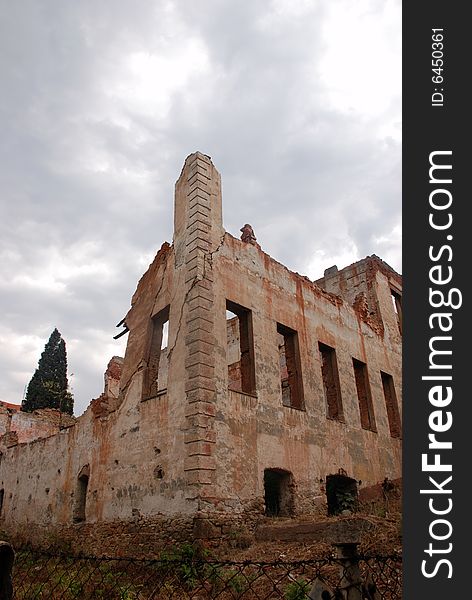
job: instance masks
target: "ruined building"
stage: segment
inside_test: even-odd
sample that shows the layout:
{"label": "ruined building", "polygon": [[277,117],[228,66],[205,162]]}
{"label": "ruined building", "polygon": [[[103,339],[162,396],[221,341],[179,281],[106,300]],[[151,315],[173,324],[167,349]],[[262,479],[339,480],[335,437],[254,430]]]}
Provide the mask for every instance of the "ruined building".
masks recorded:
{"label": "ruined building", "polygon": [[316,283],[288,269],[261,250],[250,224],[243,227],[240,240],[222,230],[221,179],[209,157],[197,152],[187,158],[175,188],[174,244],[164,243],[138,284],[129,312],[120,324],[129,336],[124,360],[113,359],[108,367],[104,394],[92,401],[85,413],[49,436],[3,448],[0,467],[0,529],[39,537],[46,531],[104,543],[104,538],[116,540],[138,522],[140,535],[158,539],[225,535],[236,521],[250,530],[265,515],[283,516],[318,515],[336,511],[337,487],[354,495],[384,480],[401,477],[401,276],[374,255],[344,269],[330,268]]}

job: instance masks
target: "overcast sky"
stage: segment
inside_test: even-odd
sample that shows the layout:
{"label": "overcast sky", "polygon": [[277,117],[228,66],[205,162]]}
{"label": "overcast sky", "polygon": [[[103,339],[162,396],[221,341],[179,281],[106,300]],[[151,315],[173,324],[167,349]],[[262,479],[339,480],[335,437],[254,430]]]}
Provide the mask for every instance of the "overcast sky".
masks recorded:
{"label": "overcast sky", "polygon": [[316,280],[333,263],[341,267],[375,252],[397,270],[401,271],[401,0],[154,0],[0,0],[0,113],[1,117],[0,206],[0,400],[19,403],[50,333],[57,326],[67,343],[70,382],[79,415],[103,389],[103,373],[112,355],[123,355],[126,337],[114,342],[117,324],[128,311],[137,282],[164,240],[172,242],[173,188],[186,156],[197,149],[210,156],[222,176],[224,227],[235,236],[244,222],[252,223],[261,248],[292,269]]}

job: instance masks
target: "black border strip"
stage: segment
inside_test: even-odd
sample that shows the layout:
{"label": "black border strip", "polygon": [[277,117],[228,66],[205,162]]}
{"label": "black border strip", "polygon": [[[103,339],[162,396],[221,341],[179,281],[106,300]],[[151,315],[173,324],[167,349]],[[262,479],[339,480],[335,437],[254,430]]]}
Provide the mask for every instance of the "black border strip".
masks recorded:
{"label": "black border strip", "polygon": [[[472,331],[470,316],[469,263],[471,234],[468,217],[471,193],[467,188],[469,148],[466,139],[471,120],[466,108],[469,71],[467,64],[468,46],[472,37],[465,13],[468,3],[424,1],[403,3],[403,98],[404,130],[403,145],[404,326],[404,379],[403,402],[404,448],[403,470],[404,478],[404,599],[446,600],[470,596],[468,539],[472,514],[469,487],[472,454],[471,405],[472,364],[469,336]],[[428,450],[428,435],[441,423],[446,423],[453,418],[451,428],[436,434],[436,440],[452,441],[452,449]],[[448,293],[453,289],[451,304],[457,305],[462,295],[462,307],[431,307],[430,288],[442,291],[447,303]],[[426,452],[429,465],[436,460],[452,466],[452,472],[422,470],[422,455]],[[453,396],[449,404],[434,407],[429,399],[432,386],[440,387],[434,398],[443,398],[450,386]],[[449,313],[441,322],[444,327],[452,322],[450,332],[441,331],[438,317],[429,322],[432,313]],[[430,476],[451,493],[420,493],[420,489],[439,490],[430,480]],[[452,170],[438,169],[429,177],[430,161],[451,165]],[[443,46],[432,46],[434,33],[433,29],[443,29]],[[452,223],[446,230],[435,229],[428,221],[431,212],[434,224],[446,224],[451,213]],[[447,204],[450,196],[452,200],[450,208],[438,211],[429,204]],[[453,354],[431,355],[430,342],[435,349],[450,350]],[[422,376],[451,376],[452,380],[422,380]],[[432,60],[443,59],[443,70],[434,72]],[[450,507],[449,498],[452,502],[451,510],[443,515],[433,514],[431,509],[444,510]],[[431,278],[445,280],[452,273],[449,283],[432,283]],[[451,365],[451,369],[430,367],[431,358],[435,365]],[[431,341],[434,336],[450,336],[452,340],[442,339]],[[440,295],[435,294],[432,301],[441,304]],[[439,410],[442,415],[430,417],[431,413]],[[445,539],[434,540],[430,532]],[[440,522],[432,523],[439,518],[450,523]],[[448,151],[452,154],[430,154]],[[438,182],[450,178],[450,183]],[[453,480],[443,483],[451,475]]]}

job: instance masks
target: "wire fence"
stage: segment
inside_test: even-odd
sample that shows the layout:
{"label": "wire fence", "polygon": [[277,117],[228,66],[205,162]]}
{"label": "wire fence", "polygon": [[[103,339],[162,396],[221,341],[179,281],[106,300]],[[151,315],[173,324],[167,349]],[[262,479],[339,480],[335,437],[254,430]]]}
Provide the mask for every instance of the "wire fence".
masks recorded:
{"label": "wire fence", "polygon": [[17,550],[13,570],[13,598],[19,600],[41,599],[56,600],[88,599],[123,600],[217,599],[224,600],[238,599],[331,600],[399,600],[402,596],[401,556],[355,556],[355,560],[337,557],[289,562],[225,561],[212,560],[204,556],[193,546],[189,544],[165,552],[155,559],[120,558],[66,555],[25,548]]}

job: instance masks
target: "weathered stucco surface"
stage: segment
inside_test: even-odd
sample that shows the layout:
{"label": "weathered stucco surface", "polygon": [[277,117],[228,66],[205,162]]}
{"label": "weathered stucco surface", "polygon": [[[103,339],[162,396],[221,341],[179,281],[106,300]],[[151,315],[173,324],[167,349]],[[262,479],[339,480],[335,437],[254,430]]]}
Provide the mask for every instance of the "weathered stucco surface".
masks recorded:
{"label": "weathered stucco surface", "polygon": [[[266,471],[286,477],[291,515],[308,515],[326,511],[325,477],[341,472],[362,483],[360,489],[401,476],[401,439],[392,435],[392,418],[401,419],[401,337],[398,312],[391,297],[401,298],[401,277],[374,255],[342,270],[329,269],[317,284],[293,272],[264,253],[246,224],[241,241],[222,229],[220,176],[208,157],[198,152],[187,158],[176,187],[173,245],[164,243],[140,281],[123,324],[130,331],[124,360],[113,358],[108,367],[105,390],[72,425],[48,437],[4,448],[0,466],[0,489],[4,489],[0,526],[13,531],[33,531],[46,525],[65,534],[94,525],[94,535],[116,523],[140,523],[141,532],[159,522],[161,530],[197,531],[203,515],[252,522],[267,509]],[[320,344],[335,351],[337,375],[331,377],[343,409],[330,419],[323,384]],[[367,367],[369,428],[363,427],[353,364]],[[385,381],[394,388],[395,406],[387,411]],[[168,320],[168,340],[162,340],[163,323]]]}
{"label": "weathered stucco surface", "polygon": [[62,428],[70,426],[75,423],[75,418],[54,409],[40,409],[36,410],[32,413],[23,412],[0,405],[0,452],[8,447],[21,443],[26,443],[41,438],[48,437],[57,433]]}

